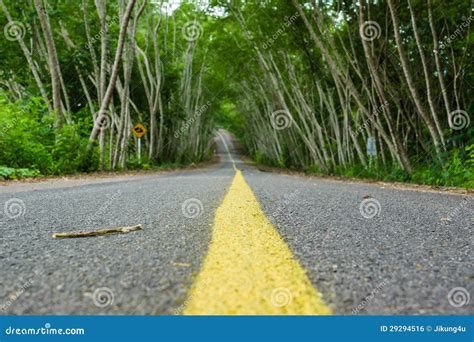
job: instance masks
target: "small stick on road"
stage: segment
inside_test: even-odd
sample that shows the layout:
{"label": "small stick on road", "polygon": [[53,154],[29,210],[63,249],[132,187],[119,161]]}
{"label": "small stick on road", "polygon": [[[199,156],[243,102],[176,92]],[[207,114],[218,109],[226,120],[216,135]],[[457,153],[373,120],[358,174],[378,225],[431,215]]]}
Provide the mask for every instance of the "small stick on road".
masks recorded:
{"label": "small stick on road", "polygon": [[99,236],[116,233],[128,233],[133,231],[142,230],[142,226],[139,224],[133,226],[125,227],[121,227],[101,229],[93,231],[81,231],[71,232],[57,233],[53,233],[52,238],[71,238],[88,237]]}

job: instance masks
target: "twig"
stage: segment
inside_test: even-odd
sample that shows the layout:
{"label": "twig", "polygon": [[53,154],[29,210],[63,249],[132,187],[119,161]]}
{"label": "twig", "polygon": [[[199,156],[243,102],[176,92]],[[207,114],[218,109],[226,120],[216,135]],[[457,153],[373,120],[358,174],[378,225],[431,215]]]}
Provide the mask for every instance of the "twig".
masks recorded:
{"label": "twig", "polygon": [[53,233],[52,238],[69,238],[88,237],[99,236],[116,233],[128,233],[133,231],[142,230],[142,226],[139,224],[133,226],[125,227],[121,227],[101,229],[93,231],[79,231],[73,232],[57,233]]}

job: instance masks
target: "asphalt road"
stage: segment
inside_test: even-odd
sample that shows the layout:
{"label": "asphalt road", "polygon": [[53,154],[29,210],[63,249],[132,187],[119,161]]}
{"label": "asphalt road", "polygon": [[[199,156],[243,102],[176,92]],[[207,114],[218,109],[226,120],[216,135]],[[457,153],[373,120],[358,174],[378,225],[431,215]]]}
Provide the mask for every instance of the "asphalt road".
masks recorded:
{"label": "asphalt road", "polygon": [[[228,136],[222,133],[228,149],[219,139],[218,150],[220,163],[204,169],[105,179],[48,181],[38,184],[0,186],[0,314],[147,314],[182,314],[191,286],[199,271],[211,240],[214,213],[221,203],[235,176],[234,164],[241,170],[262,208],[307,274],[313,286],[321,293],[326,304],[337,314],[474,314],[473,299],[467,300],[474,291],[472,216],[474,205],[473,196],[392,188],[374,184],[354,183],[261,171],[240,161]],[[142,224],[144,230],[123,234],[74,239],[53,239],[51,233],[131,225]]]}

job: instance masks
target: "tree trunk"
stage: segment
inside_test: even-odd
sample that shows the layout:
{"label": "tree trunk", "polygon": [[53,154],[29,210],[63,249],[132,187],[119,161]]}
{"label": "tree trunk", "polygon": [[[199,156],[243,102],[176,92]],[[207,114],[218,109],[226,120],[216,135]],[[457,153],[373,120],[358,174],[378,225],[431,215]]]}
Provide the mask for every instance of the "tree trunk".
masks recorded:
{"label": "tree trunk", "polygon": [[[49,111],[53,110],[49,101],[48,95],[46,91],[38,71],[29,50],[26,46],[24,42],[23,37],[19,36],[17,40],[27,60],[30,70],[32,73],[37,85],[44,100],[47,106]],[[9,23],[14,22],[7,8],[2,0],[0,0],[0,5]]]}
{"label": "tree trunk", "polygon": [[411,72],[409,69],[408,63],[400,33],[400,27],[395,7],[393,0],[388,0],[388,3],[391,15],[393,27],[394,35],[403,71],[405,78],[416,108],[428,128],[433,141],[438,158],[441,151],[440,146],[441,144],[438,133],[434,124],[423,105],[413,80]]}
{"label": "tree trunk", "polygon": [[416,19],[415,13],[412,6],[411,0],[408,0],[413,30],[416,42],[423,68],[424,75],[428,101],[431,114],[437,130],[438,134],[440,138],[442,148],[445,152],[446,149],[444,137],[438,117],[431,89],[430,74],[423,49],[421,39],[417,28]]}
{"label": "tree trunk", "polygon": [[[131,13],[135,5],[136,0],[130,0],[130,1],[125,12],[120,30],[119,37],[114,62],[112,69],[111,75],[108,86],[103,99],[99,112],[97,120],[100,120],[99,116],[104,115],[108,108],[112,97],[118,75],[120,62],[123,51],[124,43],[128,25],[130,19]],[[94,125],[89,140],[88,149],[91,150],[94,142],[97,138],[100,131],[100,125]]]}
{"label": "tree trunk", "polygon": [[447,90],[444,79],[443,72],[439,55],[440,54],[437,34],[436,29],[434,25],[432,10],[431,0],[428,0],[428,17],[431,31],[432,35],[435,59],[436,68],[439,82],[443,98],[447,116],[448,120],[450,115],[451,111],[450,103]]}
{"label": "tree trunk", "polygon": [[60,68],[55,45],[51,28],[42,0],[34,0],[35,6],[46,42],[48,53],[48,62],[51,75],[52,84],[53,104],[56,115],[55,127],[60,128],[63,126],[64,120],[62,109],[61,96]]}

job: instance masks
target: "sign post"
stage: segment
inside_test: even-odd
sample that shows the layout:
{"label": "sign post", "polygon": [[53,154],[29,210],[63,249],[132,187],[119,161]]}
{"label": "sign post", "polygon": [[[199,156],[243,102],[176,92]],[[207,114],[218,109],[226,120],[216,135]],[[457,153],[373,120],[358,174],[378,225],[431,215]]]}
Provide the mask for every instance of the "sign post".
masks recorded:
{"label": "sign post", "polygon": [[141,162],[141,138],[136,139],[139,141],[137,141],[138,147],[138,160],[140,164]]}
{"label": "sign post", "polygon": [[369,158],[369,167],[371,166],[373,161],[376,157],[377,153],[376,142],[375,137],[372,136],[368,136],[367,140],[366,145],[367,154]]}
{"label": "sign post", "polygon": [[147,130],[141,123],[137,123],[132,129],[133,134],[134,134],[137,139],[137,152],[138,162],[141,163],[141,137],[146,134]]}

